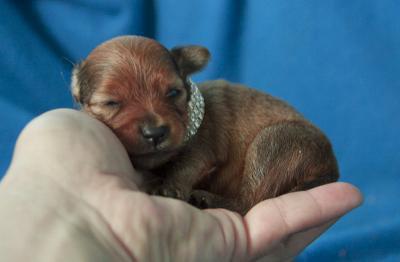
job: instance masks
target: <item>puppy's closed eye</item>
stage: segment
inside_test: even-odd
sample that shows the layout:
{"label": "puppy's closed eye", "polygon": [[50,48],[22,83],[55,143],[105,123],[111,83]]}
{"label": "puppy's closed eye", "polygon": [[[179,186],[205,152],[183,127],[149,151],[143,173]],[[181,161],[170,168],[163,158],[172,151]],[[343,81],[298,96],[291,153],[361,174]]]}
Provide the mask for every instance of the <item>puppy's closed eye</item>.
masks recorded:
{"label": "puppy's closed eye", "polygon": [[109,95],[102,93],[95,94],[91,97],[91,101],[87,104],[86,109],[90,111],[92,113],[97,116],[102,116],[103,119],[109,119],[115,115],[118,112],[122,105],[122,102],[116,98],[112,97]]}
{"label": "puppy's closed eye", "polygon": [[169,98],[176,98],[180,96],[181,96],[182,92],[183,91],[177,88],[172,88],[170,89],[169,89],[166,95]]}
{"label": "puppy's closed eye", "polygon": [[120,107],[121,105],[121,103],[115,100],[108,100],[102,103],[102,105],[106,107],[114,109]]}

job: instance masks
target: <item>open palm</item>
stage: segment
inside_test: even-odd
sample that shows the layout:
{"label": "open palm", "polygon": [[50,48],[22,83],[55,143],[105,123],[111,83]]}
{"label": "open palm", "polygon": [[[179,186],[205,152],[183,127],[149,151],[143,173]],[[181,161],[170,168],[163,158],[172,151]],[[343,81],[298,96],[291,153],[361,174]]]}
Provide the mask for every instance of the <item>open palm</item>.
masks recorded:
{"label": "open palm", "polygon": [[[224,209],[199,210],[179,200],[147,195],[140,191],[140,174],[134,170],[124,149],[117,139],[107,127],[83,114],[72,110],[57,110],[42,115],[27,126],[18,140],[12,163],[0,187],[0,216],[2,220],[0,234],[11,236],[8,242],[0,244],[0,253],[11,260],[24,259],[45,261],[44,254],[48,261],[73,261],[133,261],[245,261],[261,259],[269,261],[284,261],[294,257],[340,217],[361,203],[361,196],[357,189],[346,183],[335,183],[301,192],[292,193],[261,202],[250,210],[245,217]],[[31,243],[39,233],[41,237]],[[17,247],[23,248],[25,252],[19,252]]]}

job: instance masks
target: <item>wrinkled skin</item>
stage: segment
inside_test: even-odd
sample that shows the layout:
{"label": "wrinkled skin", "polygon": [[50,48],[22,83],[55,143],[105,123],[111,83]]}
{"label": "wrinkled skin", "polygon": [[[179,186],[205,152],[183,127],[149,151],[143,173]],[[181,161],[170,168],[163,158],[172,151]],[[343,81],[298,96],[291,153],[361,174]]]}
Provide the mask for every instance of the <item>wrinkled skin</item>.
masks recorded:
{"label": "wrinkled skin", "polygon": [[122,145],[109,129],[99,122],[80,112],[69,110],[57,110],[42,115],[29,124],[18,138],[13,159],[5,178],[0,185],[0,234],[4,236],[0,242],[0,251],[3,261],[250,261],[262,258],[268,261],[285,261],[294,257],[339,218],[361,203],[362,197],[357,189],[347,183],[333,183],[305,191],[288,194],[261,202],[253,208],[243,217],[224,209],[199,210],[179,200],[147,195],[137,190],[141,174],[135,171]]}

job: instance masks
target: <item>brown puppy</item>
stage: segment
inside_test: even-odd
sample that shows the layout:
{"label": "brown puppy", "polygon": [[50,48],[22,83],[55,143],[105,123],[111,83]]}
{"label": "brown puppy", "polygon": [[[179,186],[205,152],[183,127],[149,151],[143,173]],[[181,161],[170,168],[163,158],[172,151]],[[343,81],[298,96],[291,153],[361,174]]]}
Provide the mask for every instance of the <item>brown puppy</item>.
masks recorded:
{"label": "brown puppy", "polygon": [[152,173],[161,179],[159,184],[151,184],[151,192],[188,201],[199,207],[224,207],[244,214],[259,201],[297,190],[302,190],[338,180],[338,168],[328,139],[317,129],[286,103],[261,92],[239,85],[220,80],[201,83],[198,88],[187,76],[206,66],[210,55],[206,48],[198,46],[179,47],[168,50],[154,40],[135,36],[124,36],[109,40],[96,48],[85,60],[74,68],[72,80],[72,94],[82,109],[102,121],[112,129],[125,146],[135,168]]}

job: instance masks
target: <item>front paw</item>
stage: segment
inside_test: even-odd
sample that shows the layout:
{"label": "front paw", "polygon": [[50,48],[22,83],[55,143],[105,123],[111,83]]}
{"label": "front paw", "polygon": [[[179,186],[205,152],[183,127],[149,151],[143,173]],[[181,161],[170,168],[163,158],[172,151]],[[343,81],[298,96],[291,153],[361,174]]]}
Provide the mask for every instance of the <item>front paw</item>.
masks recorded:
{"label": "front paw", "polygon": [[214,198],[213,194],[203,190],[194,190],[192,192],[188,202],[192,205],[200,209],[212,208],[213,206],[213,198]]}
{"label": "front paw", "polygon": [[179,188],[175,186],[167,185],[162,185],[155,188],[150,191],[150,194],[155,195],[161,196],[178,199],[181,200],[186,201],[187,197],[188,194],[182,189]]}

